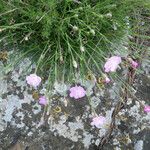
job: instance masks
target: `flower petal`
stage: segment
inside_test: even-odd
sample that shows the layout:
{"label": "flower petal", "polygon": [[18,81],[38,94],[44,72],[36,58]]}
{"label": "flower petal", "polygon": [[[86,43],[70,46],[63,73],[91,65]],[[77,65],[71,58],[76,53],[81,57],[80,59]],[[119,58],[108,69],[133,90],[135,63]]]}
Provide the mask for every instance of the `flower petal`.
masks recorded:
{"label": "flower petal", "polygon": [[48,104],[47,103],[47,100],[45,96],[41,96],[39,99],[39,104],[44,105]]}

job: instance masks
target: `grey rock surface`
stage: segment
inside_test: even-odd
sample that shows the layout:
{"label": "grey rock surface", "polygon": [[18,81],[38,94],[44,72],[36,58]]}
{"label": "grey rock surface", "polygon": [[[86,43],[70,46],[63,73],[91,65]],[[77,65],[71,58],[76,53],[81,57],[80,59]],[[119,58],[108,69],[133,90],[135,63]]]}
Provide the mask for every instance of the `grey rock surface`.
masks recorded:
{"label": "grey rock surface", "polygon": [[[89,96],[77,101],[69,98],[67,93],[70,86],[64,83],[55,83],[54,88],[51,92],[55,95],[49,100],[51,102],[51,106],[47,111],[45,122],[43,119],[44,106],[39,105],[38,100],[33,99],[33,94],[34,90],[28,86],[25,80],[25,76],[29,74],[34,68],[34,66],[28,67],[30,63],[31,63],[29,59],[25,59],[24,62],[20,63],[18,67],[6,74],[3,64],[0,61],[0,135],[0,150],[10,150],[15,144],[12,143],[19,143],[24,149],[27,148],[30,150],[96,150],[96,147],[99,143],[102,136],[104,136],[108,129],[107,125],[101,129],[98,129],[90,125],[91,120],[95,112],[102,115],[106,116],[108,126],[109,125],[114,107],[118,100],[121,83],[122,82],[116,81],[109,86],[94,93],[94,84],[89,81],[79,81],[85,87],[89,94]],[[141,105],[149,104],[150,93],[149,88],[150,90],[149,63],[145,60],[141,66],[142,74],[137,75],[134,85],[135,89],[132,94],[137,96],[138,101],[132,97],[128,99],[127,108],[123,109],[122,110],[117,117],[116,123],[118,127],[114,130],[113,135],[114,138],[106,145],[104,149],[124,149],[147,150],[150,144],[149,140],[150,134],[143,134],[149,130],[150,118],[150,113],[145,113],[142,109]],[[46,82],[39,87],[38,91],[41,95],[45,93]],[[57,112],[55,108],[60,108],[62,111]],[[27,68],[28,68],[28,72],[24,73],[22,72]],[[94,110],[94,112],[90,110],[91,105]]]}

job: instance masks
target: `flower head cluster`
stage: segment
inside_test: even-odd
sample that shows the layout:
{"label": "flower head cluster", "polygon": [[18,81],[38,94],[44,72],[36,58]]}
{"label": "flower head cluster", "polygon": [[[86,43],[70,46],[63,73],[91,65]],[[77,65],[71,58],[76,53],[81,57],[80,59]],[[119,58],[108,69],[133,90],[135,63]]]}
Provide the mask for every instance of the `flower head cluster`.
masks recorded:
{"label": "flower head cluster", "polygon": [[84,97],[86,94],[86,92],[83,87],[79,86],[75,85],[77,86],[75,86],[71,88],[70,88],[69,92],[70,90],[70,97],[74,97],[72,98],[78,99]]}

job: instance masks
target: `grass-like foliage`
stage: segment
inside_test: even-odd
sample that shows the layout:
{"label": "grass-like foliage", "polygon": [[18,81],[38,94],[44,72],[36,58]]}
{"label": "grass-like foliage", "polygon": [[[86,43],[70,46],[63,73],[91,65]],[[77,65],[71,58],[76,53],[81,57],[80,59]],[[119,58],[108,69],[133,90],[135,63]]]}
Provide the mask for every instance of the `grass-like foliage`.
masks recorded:
{"label": "grass-like foliage", "polygon": [[76,0],[0,0],[0,28],[1,36],[0,34],[1,41],[7,41],[7,43],[11,45],[17,42],[17,45],[24,56],[30,56],[37,65],[36,71],[44,74],[48,74],[52,81],[59,80],[72,81],[78,73],[82,78],[87,72],[92,72],[96,69],[96,73],[101,73],[103,68],[103,63],[105,58],[112,53],[112,49],[119,50],[115,45],[121,41],[128,29],[128,25],[125,18],[130,15],[131,11],[142,6],[147,2],[143,0],[82,0],[84,1]]}

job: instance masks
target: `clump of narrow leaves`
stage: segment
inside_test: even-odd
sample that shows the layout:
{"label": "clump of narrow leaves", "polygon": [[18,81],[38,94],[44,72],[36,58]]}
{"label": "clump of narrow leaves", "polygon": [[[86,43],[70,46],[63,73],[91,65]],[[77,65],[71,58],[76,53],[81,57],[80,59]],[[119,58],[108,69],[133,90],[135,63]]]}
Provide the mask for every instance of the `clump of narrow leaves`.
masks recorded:
{"label": "clump of narrow leaves", "polygon": [[136,9],[138,6],[131,0],[85,0],[83,1],[77,0],[6,0],[0,0],[0,26],[1,38],[5,39],[6,42],[12,46],[12,44],[17,43],[18,48],[24,56],[30,56],[37,65],[36,71],[49,75],[52,81],[60,79],[65,80],[73,80],[78,72],[82,78],[87,72],[92,72],[96,69],[99,74],[101,72],[104,60],[107,56],[107,55],[112,53],[112,47],[114,50],[118,49],[115,45],[120,42],[126,33],[128,26],[125,19],[129,14],[132,9]]}

